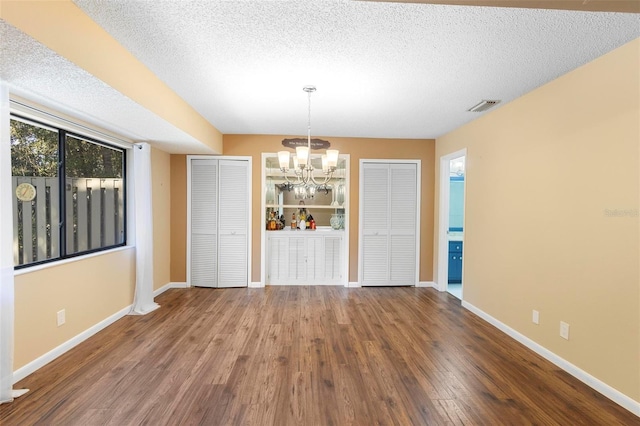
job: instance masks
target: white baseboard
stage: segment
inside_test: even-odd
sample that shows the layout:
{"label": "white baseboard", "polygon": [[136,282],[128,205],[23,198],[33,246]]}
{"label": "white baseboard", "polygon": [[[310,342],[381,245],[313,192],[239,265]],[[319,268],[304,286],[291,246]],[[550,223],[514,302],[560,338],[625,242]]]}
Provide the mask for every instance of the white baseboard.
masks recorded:
{"label": "white baseboard", "polygon": [[359,282],[348,282],[347,285],[347,287],[352,288],[361,287],[361,286]]}
{"label": "white baseboard", "polygon": [[13,372],[13,383],[18,382],[71,349],[118,320],[130,313],[132,306],[131,304],[107,318],[67,341],[43,355],[31,362]]}
{"label": "white baseboard", "polygon": [[260,282],[249,282],[248,287],[251,288],[261,288],[266,287]]}
{"label": "white baseboard", "polygon": [[446,292],[447,288],[447,284],[446,283],[442,284],[436,282],[432,283],[434,284],[433,287],[437,290],[441,292]]}
{"label": "white baseboard", "polygon": [[[95,334],[130,313],[132,305],[126,307],[74,337],[55,348],[15,371],[14,370],[13,381],[15,383],[21,380],[55,359]],[[186,282],[170,282],[153,292],[153,296],[156,297],[171,288],[187,288]]]}
{"label": "white baseboard", "polygon": [[462,306],[500,330],[573,376],[629,411],[640,417],[640,402],[636,401],[574,365],[515,330],[476,307],[466,301],[462,301]]}
{"label": "white baseboard", "polygon": [[438,289],[437,285],[435,282],[431,281],[421,281],[415,286],[417,287],[434,288]]}
{"label": "white baseboard", "polygon": [[[325,282],[309,284],[310,283],[303,283],[297,282],[293,281],[295,282],[291,282],[271,283],[269,285],[270,287],[289,286],[309,287],[336,286],[343,286],[342,284],[336,283],[329,283]],[[265,286],[261,286],[259,287],[263,287]]]}
{"label": "white baseboard", "polygon": [[165,285],[159,288],[153,292],[153,294],[154,298],[158,296],[163,293],[169,289],[174,288],[187,288],[187,283],[185,282],[170,282]]}

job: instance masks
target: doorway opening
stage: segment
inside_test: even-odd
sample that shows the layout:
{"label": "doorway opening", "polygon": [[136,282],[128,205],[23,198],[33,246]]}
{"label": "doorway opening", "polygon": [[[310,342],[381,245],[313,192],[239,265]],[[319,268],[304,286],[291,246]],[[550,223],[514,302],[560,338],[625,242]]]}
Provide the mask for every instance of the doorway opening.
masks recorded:
{"label": "doorway opening", "polygon": [[438,290],[446,291],[461,300],[463,299],[463,262],[464,240],[464,218],[465,196],[466,149],[441,157],[440,165],[440,201],[438,282]]}

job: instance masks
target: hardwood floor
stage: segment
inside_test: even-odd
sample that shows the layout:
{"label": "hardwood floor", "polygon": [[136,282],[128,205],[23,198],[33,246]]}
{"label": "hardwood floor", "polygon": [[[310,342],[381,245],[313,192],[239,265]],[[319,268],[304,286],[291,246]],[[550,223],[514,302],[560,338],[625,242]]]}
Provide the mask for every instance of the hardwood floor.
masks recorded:
{"label": "hardwood floor", "polygon": [[426,288],[346,288],[324,287],[268,287],[264,289],[173,289],[155,299],[163,306],[149,315],[125,317],[17,384],[15,388],[28,387],[32,391],[10,404],[0,405],[0,425],[13,425],[413,425],[467,424],[480,425],[640,425],[640,419],[578,381],[461,307],[455,297]]}

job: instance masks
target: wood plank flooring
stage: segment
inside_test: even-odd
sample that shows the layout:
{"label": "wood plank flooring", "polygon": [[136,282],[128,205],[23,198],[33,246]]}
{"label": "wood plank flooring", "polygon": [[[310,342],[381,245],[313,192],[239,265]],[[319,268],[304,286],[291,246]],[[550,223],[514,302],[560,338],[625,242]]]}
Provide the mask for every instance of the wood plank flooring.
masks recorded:
{"label": "wood plank flooring", "polygon": [[127,316],[18,383],[15,388],[29,387],[32,391],[12,403],[0,405],[1,425],[419,425],[639,425],[640,419],[562,371],[461,307],[457,298],[426,288],[348,288],[324,287],[268,287],[264,289],[172,289],[157,298],[162,308],[145,316]]}

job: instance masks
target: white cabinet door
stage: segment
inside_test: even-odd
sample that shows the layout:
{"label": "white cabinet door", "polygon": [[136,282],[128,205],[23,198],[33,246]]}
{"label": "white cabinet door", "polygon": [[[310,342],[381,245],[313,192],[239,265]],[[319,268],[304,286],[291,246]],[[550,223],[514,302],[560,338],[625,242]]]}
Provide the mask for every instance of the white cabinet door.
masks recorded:
{"label": "white cabinet door", "polygon": [[206,287],[246,287],[248,283],[250,192],[250,162],[246,160],[204,159],[191,158],[189,181],[190,240],[188,256],[189,261],[187,277],[188,285]]}
{"label": "white cabinet door", "polygon": [[323,276],[327,284],[337,284],[341,283],[342,277],[342,246],[343,242],[341,236],[326,236],[324,239],[324,267]]}
{"label": "white cabinet door", "polygon": [[364,159],[361,165],[361,182],[360,205],[361,211],[360,236],[360,269],[359,278],[362,286],[416,285],[418,278],[418,248],[417,239],[419,235],[419,194],[418,189],[419,175],[418,162],[409,161],[397,162],[368,162]]}
{"label": "white cabinet door", "polygon": [[306,250],[305,254],[306,272],[305,281],[309,284],[322,282],[324,278],[324,270],[323,266],[324,262],[324,240],[322,236],[306,237]]}
{"label": "white cabinet door", "polygon": [[303,232],[299,235],[287,235],[288,231],[267,233],[267,285],[311,285],[342,284],[342,272],[343,236],[328,233],[323,236],[323,232]]}
{"label": "white cabinet door", "polygon": [[306,278],[305,246],[305,237],[289,237],[288,258],[289,265],[288,266],[288,274],[286,283],[290,283],[293,284],[302,281]]}
{"label": "white cabinet door", "polygon": [[289,238],[269,235],[267,239],[267,246],[268,260],[267,283],[282,283],[286,282],[288,278],[289,252]]}

